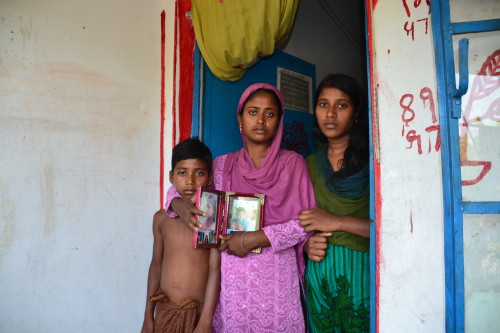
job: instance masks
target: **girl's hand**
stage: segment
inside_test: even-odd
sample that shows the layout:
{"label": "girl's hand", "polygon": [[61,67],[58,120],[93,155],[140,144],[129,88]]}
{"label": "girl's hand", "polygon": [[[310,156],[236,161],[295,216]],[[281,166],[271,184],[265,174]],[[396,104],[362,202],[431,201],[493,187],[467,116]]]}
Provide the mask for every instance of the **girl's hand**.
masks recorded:
{"label": "girl's hand", "polygon": [[306,242],[304,247],[304,251],[308,254],[308,258],[313,261],[320,262],[325,258],[326,254],[326,250],[328,247],[328,243],[327,238],[333,234],[331,233],[326,232],[322,233],[318,233],[311,236]]}
{"label": "girl's hand", "polygon": [[234,255],[240,257],[245,257],[250,249],[246,249],[244,241],[246,237],[242,239],[245,232],[237,231],[239,232],[232,232],[227,235],[221,235],[221,240],[222,240],[221,244],[218,248],[220,252],[227,250],[227,254]]}
{"label": "girl's hand", "polygon": [[203,211],[199,210],[190,202],[181,198],[174,198],[171,203],[172,210],[177,214],[185,225],[190,229],[197,232],[203,225],[196,217],[196,215],[205,216],[207,215]]}
{"label": "girl's hand", "polygon": [[304,228],[305,232],[319,231],[326,232],[331,232],[335,231],[340,230],[340,222],[339,217],[317,207],[307,210],[302,211],[299,217],[300,221],[300,225]]}

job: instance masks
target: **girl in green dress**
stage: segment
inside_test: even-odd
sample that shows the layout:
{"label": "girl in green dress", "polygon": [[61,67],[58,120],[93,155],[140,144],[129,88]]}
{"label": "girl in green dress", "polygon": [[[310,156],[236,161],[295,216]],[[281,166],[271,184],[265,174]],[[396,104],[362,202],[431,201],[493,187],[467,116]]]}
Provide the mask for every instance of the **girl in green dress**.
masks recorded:
{"label": "girl in green dress", "polygon": [[363,92],[356,81],[347,75],[339,74],[325,76],[318,87],[316,97],[315,120],[313,129],[317,138],[322,144],[317,153],[308,157],[307,162],[312,179],[317,203],[317,207],[302,212],[299,217],[306,232],[316,231],[305,244],[304,249],[308,256],[305,278],[310,332],[369,332],[369,236],[370,222],[369,217],[368,116]]}

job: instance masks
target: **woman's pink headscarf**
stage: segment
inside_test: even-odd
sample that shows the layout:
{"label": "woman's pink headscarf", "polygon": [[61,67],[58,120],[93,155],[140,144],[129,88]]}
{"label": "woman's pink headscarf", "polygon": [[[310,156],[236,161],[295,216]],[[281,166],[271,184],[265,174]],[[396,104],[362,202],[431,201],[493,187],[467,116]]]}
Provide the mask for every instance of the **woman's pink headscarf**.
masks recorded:
{"label": "woman's pink headscarf", "polygon": [[307,166],[302,156],[294,152],[280,149],[284,118],[283,98],[281,92],[274,86],[264,83],[257,83],[248,87],[241,96],[238,106],[237,115],[241,112],[245,103],[251,94],[260,88],[272,91],[279,98],[281,106],[279,125],[272,142],[260,166],[256,168],[246,149],[246,137],[242,132],[242,139],[245,147],[234,153],[229,153],[226,159],[222,187],[225,191],[266,194],[264,217],[264,226],[276,223],[286,222],[291,219],[297,219],[301,211],[315,206],[314,193]]}

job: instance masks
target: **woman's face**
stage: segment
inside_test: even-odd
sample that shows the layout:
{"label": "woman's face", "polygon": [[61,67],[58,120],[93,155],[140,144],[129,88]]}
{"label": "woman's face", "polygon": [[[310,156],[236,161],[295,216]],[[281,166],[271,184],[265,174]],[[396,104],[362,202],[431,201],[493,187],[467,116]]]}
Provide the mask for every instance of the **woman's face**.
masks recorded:
{"label": "woman's face", "polygon": [[349,138],[350,131],[357,117],[358,113],[354,108],[351,98],[340,89],[328,87],[323,89],[318,97],[316,108],[316,117],[320,130],[328,140],[336,139]]}
{"label": "woman's face", "polygon": [[241,113],[238,117],[238,121],[246,138],[247,144],[263,144],[270,145],[278,128],[279,120],[279,109],[271,96],[265,92],[258,92],[245,102]]}

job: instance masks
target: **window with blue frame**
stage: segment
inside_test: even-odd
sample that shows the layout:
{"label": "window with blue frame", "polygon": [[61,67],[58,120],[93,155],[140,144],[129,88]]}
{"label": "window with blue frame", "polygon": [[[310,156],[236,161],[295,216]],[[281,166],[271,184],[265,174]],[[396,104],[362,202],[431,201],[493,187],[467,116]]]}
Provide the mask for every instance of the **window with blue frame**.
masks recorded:
{"label": "window with blue frame", "polygon": [[433,32],[435,51],[441,130],[444,198],[446,299],[446,332],[495,332],[500,326],[500,233],[498,229],[500,225],[500,2],[496,0],[469,1],[465,0],[433,0],[431,4]]}

